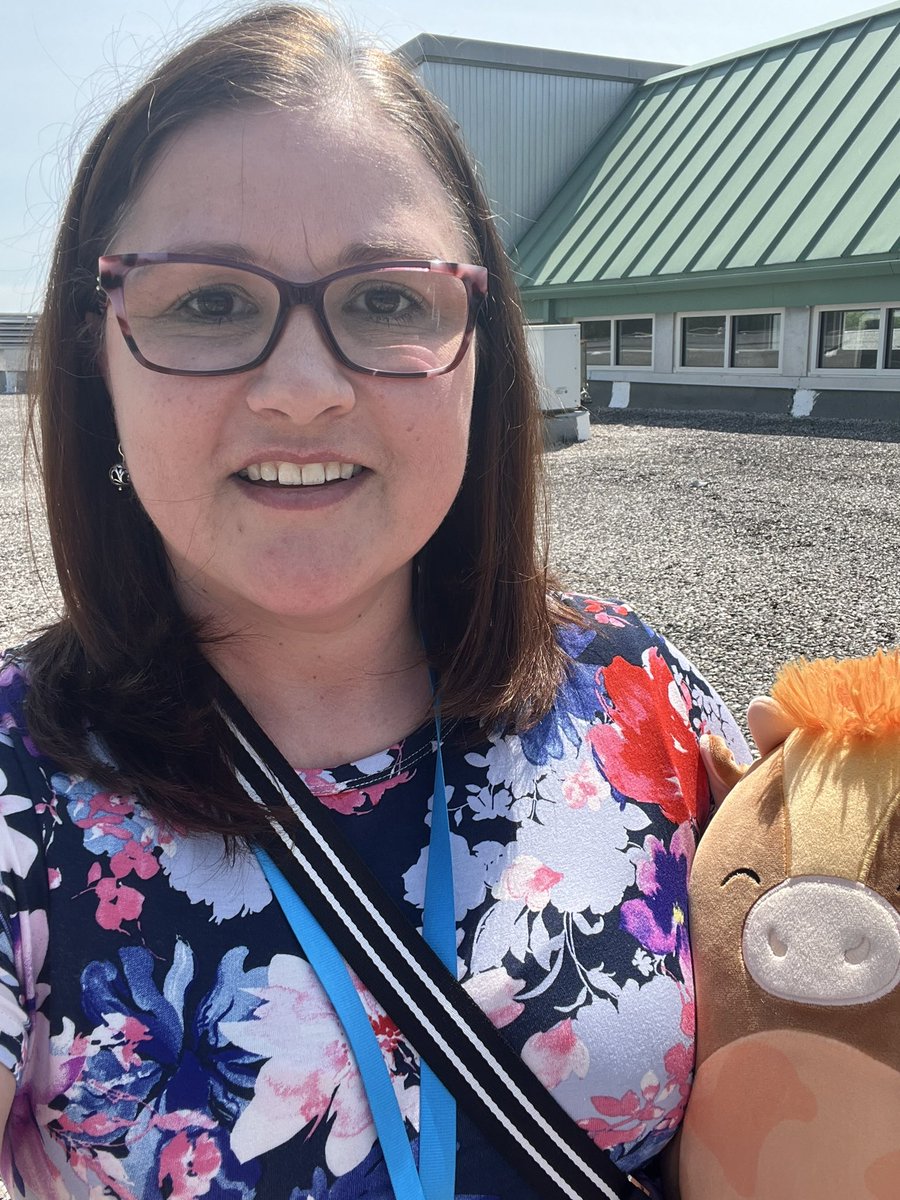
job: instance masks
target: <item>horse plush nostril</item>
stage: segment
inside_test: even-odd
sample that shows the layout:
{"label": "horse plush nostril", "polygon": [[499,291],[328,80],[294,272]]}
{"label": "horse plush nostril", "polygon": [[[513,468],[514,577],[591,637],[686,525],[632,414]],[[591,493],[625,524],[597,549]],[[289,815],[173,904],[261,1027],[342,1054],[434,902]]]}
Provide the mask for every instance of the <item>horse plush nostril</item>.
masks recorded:
{"label": "horse plush nostril", "polygon": [[865,1004],[891,992],[900,982],[900,915],[889,901],[862,883],[830,876],[807,876],[788,879],[758,898],[746,916],[742,939],[743,961],[749,975],[760,988],[774,996],[804,1004],[836,1006]]}
{"label": "horse plush nostril", "polygon": [[778,958],[784,958],[788,951],[788,946],[779,936],[774,926],[769,929],[767,936],[767,941],[773,955]]}
{"label": "horse plush nostril", "polygon": [[845,961],[849,964],[857,965],[863,963],[868,957],[872,948],[872,944],[869,938],[863,935],[856,944],[845,949],[844,954]]}

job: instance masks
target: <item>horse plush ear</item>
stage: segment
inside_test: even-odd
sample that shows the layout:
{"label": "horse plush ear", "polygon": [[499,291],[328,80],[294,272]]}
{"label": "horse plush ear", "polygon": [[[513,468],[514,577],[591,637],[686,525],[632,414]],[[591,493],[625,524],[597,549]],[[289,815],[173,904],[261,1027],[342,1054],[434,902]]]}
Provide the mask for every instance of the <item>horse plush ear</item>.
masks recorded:
{"label": "horse plush ear", "polygon": [[[681,1200],[897,1200],[900,1195],[900,651],[867,659],[792,664],[778,676],[771,701],[754,701],[750,715],[751,728],[764,756],[740,779],[720,805],[699,843],[689,883],[689,911],[697,1011],[697,1068],[680,1144]],[[725,784],[731,774],[713,748],[707,760]]]}
{"label": "horse plush ear", "polygon": [[764,757],[784,742],[796,726],[796,722],[792,720],[775,700],[767,696],[757,696],[751,702],[747,711],[747,719],[751,734],[759,750],[760,755]]}

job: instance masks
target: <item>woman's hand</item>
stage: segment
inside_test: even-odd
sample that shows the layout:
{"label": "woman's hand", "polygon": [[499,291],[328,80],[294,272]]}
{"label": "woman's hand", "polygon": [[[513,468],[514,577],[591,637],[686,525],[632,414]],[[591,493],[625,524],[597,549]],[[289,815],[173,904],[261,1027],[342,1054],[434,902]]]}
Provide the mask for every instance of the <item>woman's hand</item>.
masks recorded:
{"label": "woman's hand", "polygon": [[749,767],[737,763],[724,740],[716,735],[703,735],[699,742],[701,758],[709,779],[714,805],[718,806],[738,781],[762,759],[784,742],[794,727],[777,703],[768,696],[757,696],[751,702],[747,711],[747,719],[751,734],[761,756]]}

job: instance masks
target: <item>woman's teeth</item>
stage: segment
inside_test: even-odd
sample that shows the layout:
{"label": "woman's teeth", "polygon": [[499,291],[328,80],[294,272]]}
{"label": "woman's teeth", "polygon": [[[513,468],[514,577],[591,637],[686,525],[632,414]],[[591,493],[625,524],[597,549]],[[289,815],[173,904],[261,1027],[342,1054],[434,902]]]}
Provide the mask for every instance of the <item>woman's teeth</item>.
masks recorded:
{"label": "woman's teeth", "polygon": [[325,463],[316,463],[300,465],[289,462],[266,462],[249,465],[238,472],[239,477],[255,482],[259,481],[275,483],[285,486],[314,486],[337,480],[347,480],[359,474],[363,470],[360,465],[333,461]]}

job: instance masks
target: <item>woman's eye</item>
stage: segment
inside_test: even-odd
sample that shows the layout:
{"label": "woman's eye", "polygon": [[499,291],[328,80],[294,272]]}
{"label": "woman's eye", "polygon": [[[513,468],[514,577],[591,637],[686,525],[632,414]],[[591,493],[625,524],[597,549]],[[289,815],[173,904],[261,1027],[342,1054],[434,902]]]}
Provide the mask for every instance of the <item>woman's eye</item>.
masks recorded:
{"label": "woman's eye", "polygon": [[413,297],[399,288],[380,286],[365,288],[352,297],[348,306],[351,311],[378,318],[388,318],[400,316],[412,309],[416,303]]}
{"label": "woman's eye", "polygon": [[227,289],[212,289],[208,288],[192,294],[179,305],[179,309],[193,316],[205,319],[222,320],[238,316],[243,316],[255,311],[255,307],[248,297]]}

